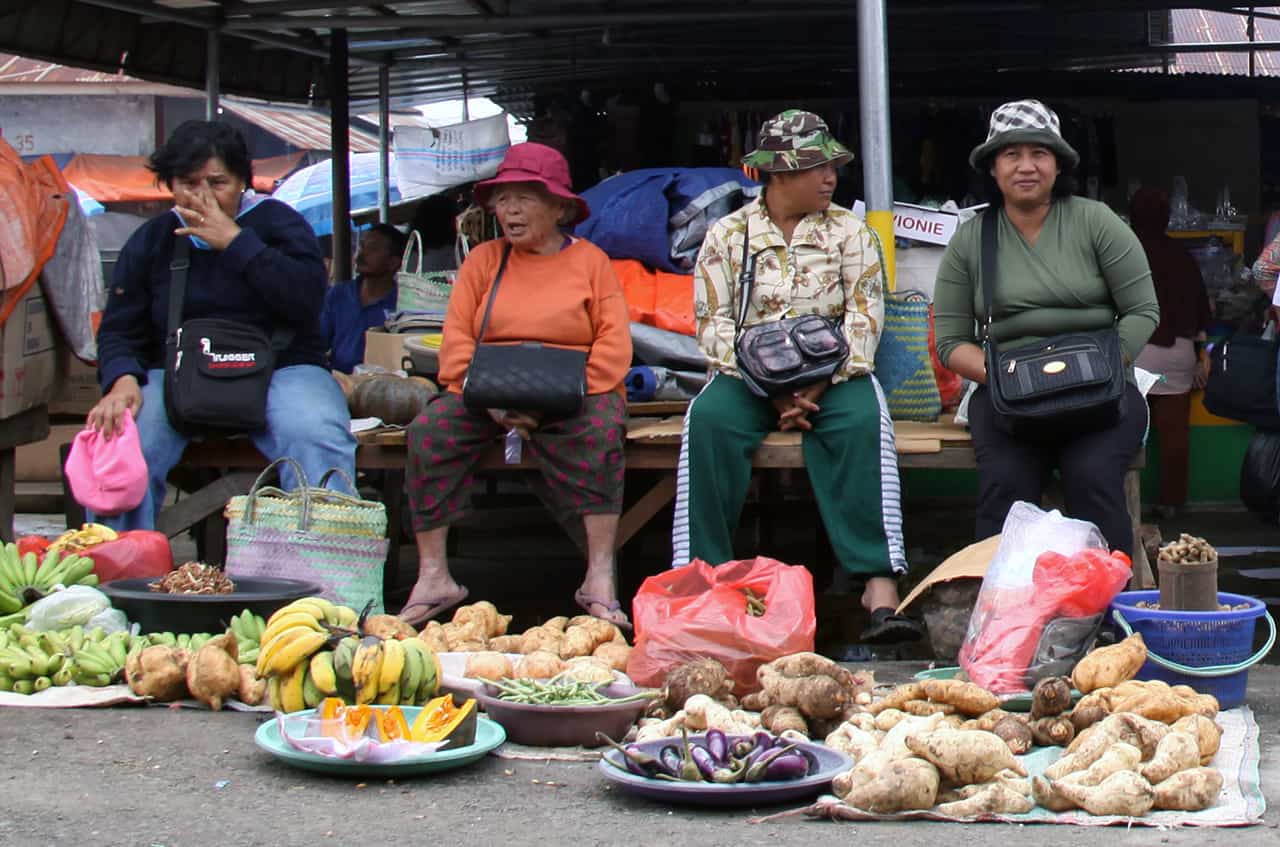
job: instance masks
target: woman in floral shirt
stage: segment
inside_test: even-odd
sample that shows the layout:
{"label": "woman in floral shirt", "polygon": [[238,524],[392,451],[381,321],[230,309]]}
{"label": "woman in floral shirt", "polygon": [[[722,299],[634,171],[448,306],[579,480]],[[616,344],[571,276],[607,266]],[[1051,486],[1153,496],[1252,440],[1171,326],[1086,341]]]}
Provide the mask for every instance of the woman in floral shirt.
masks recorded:
{"label": "woman in floral shirt", "polygon": [[[907,570],[901,531],[900,489],[893,429],[883,393],[871,372],[883,323],[886,277],[877,235],[849,211],[831,203],[839,168],[853,157],[816,114],[791,109],[764,123],[757,148],[742,161],[762,171],[766,186],[761,197],[713,225],[704,242],[695,271],[695,303],[699,344],[710,360],[713,377],[688,409],[681,454],[673,542],[676,567],[696,558],[715,564],[734,559],[732,542],[750,481],[752,456],[766,434],[774,430],[801,430],[804,460],[831,544],[842,567],[867,582],[862,601],[872,618],[862,640],[881,643],[920,637],[917,625],[895,614],[898,598],[896,577]],[[807,314],[822,314],[840,325],[848,343],[849,355],[831,378],[776,397],[758,397],[741,378],[735,358],[735,315],[738,311],[745,240],[747,255],[756,258],[755,279],[744,327]]]}

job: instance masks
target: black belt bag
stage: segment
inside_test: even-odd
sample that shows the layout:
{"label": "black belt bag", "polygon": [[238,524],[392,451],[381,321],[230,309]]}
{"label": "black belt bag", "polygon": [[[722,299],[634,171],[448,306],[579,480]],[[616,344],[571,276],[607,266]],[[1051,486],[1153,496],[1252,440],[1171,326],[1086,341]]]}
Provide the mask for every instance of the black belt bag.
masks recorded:
{"label": "black belt bag", "polygon": [[536,412],[555,418],[571,417],[581,411],[586,395],[586,353],[529,342],[514,344],[484,344],[483,340],[495,298],[512,250],[508,243],[490,292],[475,351],[464,378],[462,395],[465,406],[474,411],[497,409],[521,412]]}
{"label": "black belt bag", "polygon": [[1049,439],[1113,427],[1122,417],[1126,381],[1119,335],[1114,326],[1106,329],[1063,334],[1015,347],[1004,347],[990,335],[996,274],[998,210],[990,209],[982,216],[982,282],[986,320],[983,330],[988,389],[997,427],[1019,438]]}
{"label": "black belt bag", "polygon": [[175,243],[171,274],[168,336],[166,341],[165,396],[166,411],[173,428],[187,435],[248,432],[265,428],[267,396],[278,352],[288,346],[293,334],[292,330],[278,330],[270,336],[255,327],[230,320],[206,318],[181,321],[189,261],[189,242],[180,236]]}
{"label": "black belt bag", "polygon": [[756,395],[767,398],[781,395],[830,379],[848,357],[849,347],[840,324],[820,315],[810,314],[744,327],[755,279],[756,257],[748,253],[749,229],[744,234],[742,269],[739,279],[740,303],[735,322],[735,356],[739,372],[745,384]]}

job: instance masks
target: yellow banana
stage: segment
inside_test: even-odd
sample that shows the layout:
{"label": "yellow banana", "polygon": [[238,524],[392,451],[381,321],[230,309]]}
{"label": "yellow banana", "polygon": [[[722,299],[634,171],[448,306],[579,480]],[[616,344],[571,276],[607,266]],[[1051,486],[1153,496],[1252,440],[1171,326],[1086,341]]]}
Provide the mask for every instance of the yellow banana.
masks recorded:
{"label": "yellow banana", "polygon": [[385,690],[393,685],[398,685],[405,663],[405,651],[400,641],[395,639],[389,639],[384,642],[383,649],[384,656],[380,671],[379,690]]}
{"label": "yellow banana", "polygon": [[400,688],[398,680],[388,688],[380,692],[376,698],[375,703],[381,705],[398,705],[400,698]]}
{"label": "yellow banana", "polygon": [[352,681],[356,691],[356,703],[361,705],[373,703],[377,697],[381,676],[381,668],[385,654],[383,640],[375,636],[366,636],[356,651],[352,666]]}
{"label": "yellow banana", "polygon": [[273,676],[267,680],[268,695],[270,704],[275,711],[284,711],[281,696],[281,678]]}
{"label": "yellow banana", "polygon": [[275,611],[266,621],[267,628],[271,628],[274,623],[284,616],[299,613],[307,615],[317,622],[323,619],[323,610],[305,599],[293,602]]}
{"label": "yellow banana", "polygon": [[304,696],[304,682],[308,673],[308,663],[299,663],[287,676],[283,677],[280,683],[281,710],[287,713],[297,712],[306,708]]}
{"label": "yellow banana", "polygon": [[260,643],[265,644],[284,631],[295,628],[301,628],[319,632],[325,631],[323,626],[313,617],[304,612],[292,612],[277,619],[268,624],[264,632]]}
{"label": "yellow banana", "polygon": [[331,696],[337,693],[337,679],[334,666],[334,652],[326,650],[317,653],[311,657],[309,670],[311,679],[320,693],[326,696]]}
{"label": "yellow banana", "polygon": [[324,695],[320,691],[310,673],[307,667],[304,674],[302,694],[304,703],[307,708],[315,708],[324,699]]}
{"label": "yellow banana", "polygon": [[292,629],[283,633],[261,650],[256,668],[259,676],[287,673],[299,664],[306,664],[311,655],[321,648],[329,640],[327,633],[298,629]]}
{"label": "yellow banana", "polygon": [[335,620],[329,621],[338,626],[349,628],[354,627],[358,620],[359,614],[355,610],[345,606],[336,606]]}

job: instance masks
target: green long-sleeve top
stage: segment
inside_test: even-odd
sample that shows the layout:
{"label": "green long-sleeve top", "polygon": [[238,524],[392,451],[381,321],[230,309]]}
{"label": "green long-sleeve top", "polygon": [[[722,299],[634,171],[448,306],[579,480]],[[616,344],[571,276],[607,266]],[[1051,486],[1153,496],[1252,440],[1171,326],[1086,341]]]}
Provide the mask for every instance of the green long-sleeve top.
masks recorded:
{"label": "green long-sleeve top", "polygon": [[[1012,347],[1057,334],[1106,328],[1115,320],[1126,359],[1132,363],[1158,324],[1159,308],[1146,255],[1134,232],[1104,204],[1083,198],[1054,199],[1035,246],[1029,244],[1000,209],[994,212],[999,215],[996,282],[991,337]],[[981,281],[981,219],[989,210],[960,226],[944,253],[937,274],[934,302],[936,343],[941,361],[946,365],[953,351],[963,343],[980,343],[980,324],[985,317]]]}

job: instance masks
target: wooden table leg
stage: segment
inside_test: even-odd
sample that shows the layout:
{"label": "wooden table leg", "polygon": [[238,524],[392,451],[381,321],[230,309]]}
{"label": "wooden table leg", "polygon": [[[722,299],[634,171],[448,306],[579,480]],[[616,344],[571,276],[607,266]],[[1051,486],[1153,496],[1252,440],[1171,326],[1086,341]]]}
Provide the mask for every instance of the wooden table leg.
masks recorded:
{"label": "wooden table leg", "polygon": [[0,449],[0,539],[6,543],[14,540],[15,493],[16,471],[16,449],[12,448]]}
{"label": "wooden table leg", "polygon": [[619,523],[615,544],[615,550],[620,549],[636,534],[660,511],[675,498],[677,490],[677,477],[674,473],[664,475],[621,516]]}
{"label": "wooden table leg", "polygon": [[1141,538],[1140,530],[1141,524],[1141,472],[1135,469],[1131,469],[1126,472],[1124,483],[1127,510],[1131,519],[1133,538],[1132,575],[1129,588],[1135,590],[1143,590],[1155,588],[1156,584]]}

